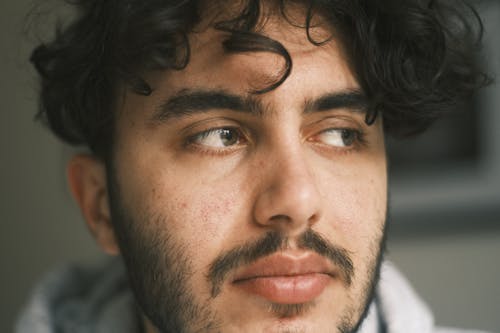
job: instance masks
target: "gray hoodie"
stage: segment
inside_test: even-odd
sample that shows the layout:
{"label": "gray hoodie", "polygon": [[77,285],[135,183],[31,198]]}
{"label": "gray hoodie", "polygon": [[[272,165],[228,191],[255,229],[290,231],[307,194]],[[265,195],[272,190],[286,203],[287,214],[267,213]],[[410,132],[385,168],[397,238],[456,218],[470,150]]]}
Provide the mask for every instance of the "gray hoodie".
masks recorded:
{"label": "gray hoodie", "polygon": [[[128,287],[125,270],[120,260],[115,259],[104,263],[96,267],[67,266],[48,275],[36,288],[32,297],[20,316],[15,329],[15,333],[107,333],[111,332],[130,333],[139,333],[138,312],[131,292]],[[435,327],[432,315],[427,307],[415,293],[403,276],[399,273],[391,263],[385,262],[382,267],[380,280],[377,289],[375,299],[363,324],[358,333],[458,333],[463,331]],[[470,333],[481,333],[478,331],[466,331]]]}

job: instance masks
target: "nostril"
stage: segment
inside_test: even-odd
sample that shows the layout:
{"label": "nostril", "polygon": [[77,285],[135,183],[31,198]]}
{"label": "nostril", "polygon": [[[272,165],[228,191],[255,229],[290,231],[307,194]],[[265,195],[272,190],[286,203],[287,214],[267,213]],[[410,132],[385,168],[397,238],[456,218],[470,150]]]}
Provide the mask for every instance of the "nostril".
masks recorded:
{"label": "nostril", "polygon": [[270,218],[270,221],[278,221],[283,220],[281,221],[291,222],[292,220],[289,216],[282,214],[278,214],[280,215],[275,215]]}
{"label": "nostril", "polygon": [[308,226],[310,227],[314,224],[319,220],[319,214],[314,214],[311,216],[310,217],[307,222],[308,222]]}

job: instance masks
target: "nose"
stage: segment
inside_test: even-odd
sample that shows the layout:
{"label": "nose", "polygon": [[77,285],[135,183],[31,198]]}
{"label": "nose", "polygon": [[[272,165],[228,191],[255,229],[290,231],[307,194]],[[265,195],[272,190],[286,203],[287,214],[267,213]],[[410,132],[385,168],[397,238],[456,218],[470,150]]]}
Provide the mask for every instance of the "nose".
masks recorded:
{"label": "nose", "polygon": [[313,170],[304,153],[300,150],[282,152],[278,154],[269,154],[275,158],[266,159],[260,172],[262,182],[254,205],[254,219],[258,225],[285,232],[291,236],[299,234],[317,222],[321,217],[321,200]]}

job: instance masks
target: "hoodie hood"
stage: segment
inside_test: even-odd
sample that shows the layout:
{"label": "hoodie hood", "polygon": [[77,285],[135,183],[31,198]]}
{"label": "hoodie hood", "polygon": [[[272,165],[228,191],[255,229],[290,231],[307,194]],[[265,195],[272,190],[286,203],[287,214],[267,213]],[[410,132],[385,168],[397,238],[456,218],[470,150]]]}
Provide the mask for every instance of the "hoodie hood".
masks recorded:
{"label": "hoodie hood", "polygon": [[135,333],[139,332],[138,316],[133,296],[129,289],[124,266],[120,260],[106,260],[97,266],[89,267],[78,265],[67,265],[47,275],[35,289],[31,298],[20,317],[15,328],[15,333],[107,333],[112,332]]}
{"label": "hoodie hood", "polygon": [[[139,313],[127,281],[125,269],[121,260],[114,258],[91,268],[77,265],[66,266],[46,276],[36,288],[31,299],[22,312],[15,329],[15,333],[106,333],[111,332],[134,333],[140,332]],[[380,279],[374,300],[370,306],[368,313],[358,333],[459,333],[455,330],[440,330],[435,328],[433,317],[428,308],[416,294],[407,281],[390,262],[383,262],[381,270]]]}

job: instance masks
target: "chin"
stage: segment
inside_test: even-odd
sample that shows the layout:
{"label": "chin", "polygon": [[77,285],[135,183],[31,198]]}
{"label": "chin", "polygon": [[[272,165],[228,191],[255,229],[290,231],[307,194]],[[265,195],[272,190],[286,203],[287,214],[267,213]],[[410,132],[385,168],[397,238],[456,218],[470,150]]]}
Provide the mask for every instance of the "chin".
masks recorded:
{"label": "chin", "polygon": [[335,303],[321,301],[321,298],[307,303],[297,304],[279,304],[273,303],[263,300],[259,302],[258,306],[252,306],[244,302],[232,307],[232,310],[226,311],[222,311],[218,314],[224,313],[220,332],[279,333],[344,333],[351,332],[356,323],[361,315],[344,306],[340,306],[341,302]]}
{"label": "chin", "polygon": [[243,332],[254,333],[319,333],[317,332],[326,333],[344,333],[337,328],[338,324],[334,322],[319,322],[297,316],[298,317],[280,318],[276,318],[271,320],[255,321],[246,325],[234,325],[221,330],[221,332],[239,333]]}

